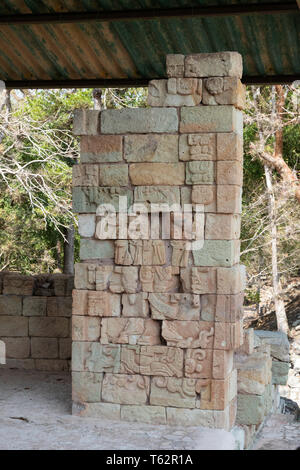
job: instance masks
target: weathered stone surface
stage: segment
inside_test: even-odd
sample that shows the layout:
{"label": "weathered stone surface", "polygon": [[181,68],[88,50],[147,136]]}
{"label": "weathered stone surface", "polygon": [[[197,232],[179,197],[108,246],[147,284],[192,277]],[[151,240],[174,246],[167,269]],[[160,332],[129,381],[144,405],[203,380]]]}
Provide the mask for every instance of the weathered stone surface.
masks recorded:
{"label": "weathered stone surface", "polygon": [[259,424],[263,421],[265,413],[265,397],[260,395],[242,394],[239,393],[237,397],[237,414],[236,421],[238,424],[255,425]]}
{"label": "weathered stone surface", "polygon": [[73,304],[72,310],[74,315],[87,315],[88,301],[88,291],[86,290],[73,290],[72,296]]}
{"label": "weathered stone surface", "polygon": [[47,316],[54,316],[71,317],[72,311],[72,301],[71,297],[48,297],[47,300]]}
{"label": "weathered stone surface", "polygon": [[194,106],[198,105],[201,101],[202,97],[202,81],[195,78],[170,78],[167,80],[150,80],[148,88],[148,105],[154,107],[158,106],[161,107],[171,107]]}
{"label": "weathered stone surface", "polygon": [[181,54],[168,54],[166,57],[166,68],[167,76],[170,77],[183,77],[184,75],[184,62],[185,56]]}
{"label": "weathered stone surface", "polygon": [[140,373],[143,375],[175,377],[183,377],[183,351],[179,348],[175,348],[169,347],[162,345],[157,346],[142,346],[140,354]]}
{"label": "weathered stone surface", "polygon": [[233,366],[233,351],[205,349],[187,349],[185,357],[185,367],[184,374],[186,377],[206,379],[224,379],[231,373]]}
{"label": "weathered stone surface", "polygon": [[186,163],[186,184],[213,184],[215,179],[214,174],[214,163],[209,161],[194,161]]}
{"label": "weathered stone surface", "polygon": [[68,337],[70,332],[69,325],[70,327],[69,319],[60,317],[29,317],[29,336],[38,337],[52,337],[56,338],[63,337]]}
{"label": "weathered stone surface", "polygon": [[149,300],[151,311],[151,315],[153,319],[162,320],[200,320],[200,295],[180,293],[169,294],[159,293],[149,293]]}
{"label": "weathered stone surface", "polygon": [[87,313],[89,316],[112,317],[119,317],[121,312],[121,298],[119,294],[113,294],[109,292],[99,291],[88,291]]}
{"label": "weathered stone surface", "polygon": [[59,355],[60,359],[66,359],[70,360],[71,359],[72,349],[72,339],[70,338],[59,338]]}
{"label": "weathered stone surface", "polygon": [[31,338],[31,358],[49,359],[53,359],[58,358],[58,339],[56,338],[33,338],[35,337]]}
{"label": "weathered stone surface", "polygon": [[122,294],[122,317],[136,317],[147,318],[149,315],[149,304],[147,300],[149,294],[142,292],[135,294]]}
{"label": "weathered stone surface", "polygon": [[185,161],[202,160],[206,161],[213,160],[217,160],[216,145],[216,134],[186,134],[180,135],[179,140],[179,159]]}
{"label": "weathered stone surface", "polygon": [[120,345],[102,345],[96,342],[81,342],[73,341],[72,346],[72,370],[80,372],[84,371],[91,372],[109,372],[118,373],[120,369]]}
{"label": "weathered stone surface", "polygon": [[179,188],[175,187],[165,186],[156,186],[155,188],[151,186],[139,186],[134,189],[134,202],[148,203],[155,204],[180,204],[180,193]]}
{"label": "weathered stone surface", "polygon": [[272,357],[279,361],[285,362],[289,362],[289,352],[290,346],[288,338],[286,334],[280,331],[255,330],[254,334],[259,338],[265,343],[271,345],[271,353]]}
{"label": "weathered stone surface", "polygon": [[99,132],[99,110],[75,109],[73,119],[73,135],[97,135]]}
{"label": "weathered stone surface", "polygon": [[133,185],[140,185],[142,186],[147,184],[152,185],[179,185],[184,184],[185,176],[185,169],[183,163],[134,163],[130,165],[129,170],[130,180]]}
{"label": "weathered stone surface", "polygon": [[[13,358],[14,359],[24,359],[29,358],[30,354],[30,338],[24,337],[3,337],[1,334],[1,340],[5,345],[5,351],[2,357],[9,359]],[[0,364],[5,364],[5,362],[0,362]]]}
{"label": "weathered stone surface", "polygon": [[191,292],[197,294],[205,294],[216,293],[217,289],[217,273],[216,268],[192,267],[182,268],[180,271],[180,276],[184,292]]}
{"label": "weathered stone surface", "polygon": [[230,268],[222,267],[217,268],[217,294],[238,294],[243,290],[242,281],[242,274],[240,269],[240,265],[236,265]]}
{"label": "weathered stone surface", "polygon": [[208,53],[204,53],[189,55],[185,56],[185,77],[217,77],[221,76],[242,78],[242,56],[236,52],[229,52]]}
{"label": "weathered stone surface", "polygon": [[101,324],[101,319],[96,317],[79,316],[73,315],[72,320],[72,337],[73,341],[99,341],[100,336]]}
{"label": "weathered stone surface", "polygon": [[121,348],[121,356],[120,373],[127,374],[140,374],[140,346],[132,345],[122,345]]}
{"label": "weathered stone surface", "polygon": [[158,405],[179,407],[188,408],[195,408],[196,398],[196,391],[195,389],[196,381],[193,379],[169,377],[153,377],[151,380],[150,403],[152,405]]}
{"label": "weathered stone surface", "polygon": [[99,181],[99,186],[127,186],[129,181],[128,176],[128,164],[103,164],[100,166]]}
{"label": "weathered stone surface", "polygon": [[196,381],[196,391],[199,396],[200,394],[200,400],[197,400],[196,407],[201,409],[220,410],[224,410],[231,401],[236,397],[237,391],[237,373],[234,369],[231,374],[224,380],[220,380],[200,379]]}
{"label": "weathered stone surface", "polygon": [[229,160],[232,161],[236,160],[242,163],[243,159],[243,137],[235,133],[217,133],[217,157],[218,161],[225,161]]}
{"label": "weathered stone surface", "polygon": [[231,266],[235,264],[239,261],[239,240],[205,240],[203,246],[200,250],[194,250],[192,251],[194,263],[195,266]]}
{"label": "weathered stone surface", "polygon": [[127,201],[128,207],[132,204],[133,195],[131,190],[126,188],[114,187],[75,187],[72,192],[73,206],[73,211],[77,213],[95,213],[99,205],[104,204],[110,204],[114,207],[117,212],[119,211],[119,196],[127,197]]}
{"label": "weathered stone surface", "polygon": [[76,402],[100,402],[101,398],[101,388],[103,377],[103,373],[78,372],[72,371],[72,400]]}
{"label": "weathered stone surface", "polygon": [[72,166],[72,183],[73,187],[82,186],[99,186],[99,169],[98,165],[88,164],[77,164]]}
{"label": "weathered stone surface", "polygon": [[227,322],[234,322],[242,318],[243,318],[243,310],[242,306],[243,302],[243,294],[229,295],[217,295],[210,294],[206,295],[201,295],[201,319],[206,321]]}
{"label": "weathered stone surface", "polygon": [[83,237],[93,237],[95,233],[96,222],[96,218],[94,214],[80,214],[78,217],[78,231],[80,236]]}
{"label": "weathered stone surface", "polygon": [[201,186],[194,185],[192,188],[191,198],[191,202],[194,203],[199,204],[203,204],[204,208],[204,212],[215,212],[217,207],[216,202],[217,201],[216,196],[216,186],[214,185],[199,185]]}
{"label": "weathered stone surface", "polygon": [[35,362],[35,369],[41,371],[50,372],[54,372],[69,371],[69,361],[60,359],[35,359],[34,364]]}
{"label": "weathered stone surface", "polygon": [[136,405],[137,404],[146,404],[149,396],[150,382],[150,378],[140,375],[111,374],[107,373],[104,378],[102,388],[102,400],[105,402]]}
{"label": "weathered stone surface", "polygon": [[101,112],[101,133],[106,134],[113,133],[117,134],[134,133],[173,133],[178,131],[178,118],[176,109],[136,108],[125,108],[123,109],[109,109]]}
{"label": "weathered stone surface", "polygon": [[245,87],[237,77],[211,77],[203,80],[203,97],[202,102],[206,105],[233,105],[238,108],[242,110],[245,106],[246,96]]}
{"label": "weathered stone surface", "polygon": [[132,422],[141,422],[151,424],[166,424],[166,411],[165,407],[159,406],[154,406],[146,405],[148,406],[140,405],[121,405],[121,420]]}
{"label": "weathered stone surface", "polygon": [[28,295],[33,296],[34,278],[25,275],[9,273],[4,275],[3,284],[3,294],[8,295],[12,294],[13,295]]}
{"label": "weathered stone surface", "polygon": [[124,158],[129,162],[167,162],[174,163],[178,162],[178,135],[161,135],[149,134],[147,135],[127,135],[124,139]]}
{"label": "weathered stone surface", "polygon": [[166,253],[165,242],[162,240],[117,240],[115,243],[115,263],[119,265],[142,265],[146,266],[159,265],[164,265],[166,262]]}
{"label": "weathered stone surface", "polygon": [[235,349],[239,348],[243,342],[243,326],[241,321],[238,321],[234,323],[229,323],[217,322],[214,324],[215,328],[214,343],[214,349],[222,349],[226,350]]}
{"label": "weathered stone surface", "polygon": [[30,296],[23,298],[23,315],[26,316],[46,316],[47,301],[47,297],[28,297]]}
{"label": "weathered stone surface", "polygon": [[201,426],[211,428],[220,428],[229,429],[228,422],[228,410],[223,411],[207,410],[192,409],[182,408],[177,408],[167,407],[167,424],[174,426]]}
{"label": "weathered stone surface", "polygon": [[18,316],[8,316],[0,315],[0,337],[28,337],[28,326],[29,318]]}
{"label": "weathered stone surface", "polygon": [[109,240],[97,240],[81,239],[80,246],[80,256],[81,260],[96,259],[114,258],[114,245],[113,241]]}
{"label": "weathered stone surface", "polygon": [[142,286],[142,290],[145,292],[158,292],[163,293],[172,292],[176,289],[178,285],[178,281],[177,277],[173,273],[176,268],[172,268],[172,266],[163,267],[159,266],[141,266],[140,271],[140,279]]}
{"label": "weathered stone surface", "polygon": [[113,271],[113,266],[108,265],[106,266],[98,266],[94,264],[88,263],[75,263],[75,285],[76,289],[102,290],[106,290],[108,286],[108,283]]}
{"label": "weathered stone surface", "polygon": [[249,328],[245,330],[244,331],[244,342],[241,346],[237,352],[241,354],[243,354],[252,355],[254,351],[254,330],[253,328]]}
{"label": "weathered stone surface", "polygon": [[205,220],[205,240],[236,240],[240,238],[240,215],[222,214],[207,214]]}
{"label": "weathered stone surface", "polygon": [[243,174],[243,169],[241,164],[237,161],[217,161],[217,185],[235,185],[242,186]]}
{"label": "weathered stone surface", "polygon": [[242,115],[241,111],[237,110],[232,106],[223,106],[182,107],[181,111],[180,132],[185,133],[206,132],[204,133],[217,132],[236,132],[237,134],[242,135]]}
{"label": "weathered stone surface", "polygon": [[270,358],[266,359],[265,357],[255,357],[247,356],[240,354],[235,354],[234,365],[238,371],[238,393],[247,394],[262,395],[264,394],[266,385],[271,382],[271,363]]}
{"label": "weathered stone surface", "polygon": [[9,316],[7,315],[17,316],[22,314],[22,299],[20,296],[12,295],[0,295],[0,315],[2,315]]}
{"label": "weathered stone surface", "polygon": [[138,288],[138,267],[128,266],[116,266],[110,279],[109,286],[110,291],[116,293],[122,293],[124,292],[129,294],[133,294],[137,292]]}
{"label": "weathered stone surface", "polygon": [[241,198],[242,192],[240,187],[235,185],[217,185],[217,211],[220,213],[241,214]]}
{"label": "weathered stone surface", "polygon": [[116,135],[101,135],[97,136],[82,136],[80,140],[80,159],[82,163],[92,163],[115,162],[122,161],[122,136]]}
{"label": "weathered stone surface", "polygon": [[201,321],[197,322],[191,321],[173,321],[165,320],[162,324],[162,336],[166,341],[168,346],[173,346],[179,348],[199,348],[204,349],[213,347],[214,339],[214,323]]}
{"label": "weathered stone surface", "polygon": [[[190,252],[190,244],[185,241],[179,240],[175,240],[177,241],[171,241],[170,244],[172,248],[172,257],[171,262],[172,266],[179,267],[186,267],[188,264]],[[193,228],[192,226],[192,230],[188,231],[189,230],[183,230],[183,236],[186,238],[193,239]],[[204,223],[204,217],[203,219],[203,225]]]}
{"label": "weathered stone surface", "polygon": [[111,420],[120,420],[120,405],[116,404],[108,403],[95,403],[73,402],[72,410],[72,414],[83,417],[87,417],[104,419]]}
{"label": "weathered stone surface", "polygon": [[115,343],[113,344],[128,344],[133,345],[137,344],[144,345],[151,345],[160,344],[160,327],[159,323],[151,319],[133,318],[106,318],[102,320],[102,326],[100,342],[103,344]]}
{"label": "weathered stone surface", "polygon": [[59,297],[64,296],[71,296],[73,288],[74,288],[74,281],[73,276],[71,276],[67,274],[51,274],[53,275],[49,276],[49,281],[53,283],[54,295]]}
{"label": "weathered stone surface", "polygon": [[290,366],[288,362],[272,361],[272,384],[281,385],[286,385],[288,377],[288,374]]}

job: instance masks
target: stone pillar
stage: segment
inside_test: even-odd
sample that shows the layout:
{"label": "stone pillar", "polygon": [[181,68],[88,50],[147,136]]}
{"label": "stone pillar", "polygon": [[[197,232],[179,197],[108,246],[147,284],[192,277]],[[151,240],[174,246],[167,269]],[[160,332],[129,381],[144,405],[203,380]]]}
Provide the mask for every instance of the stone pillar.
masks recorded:
{"label": "stone pillar", "polygon": [[[242,345],[243,270],[239,264],[239,249],[243,153],[242,132],[242,109],[246,92],[240,81],[242,73],[242,58],[236,51],[215,54],[167,55],[167,80],[154,80],[149,83],[149,108],[76,112],[73,132],[81,136],[81,164],[74,167],[73,184],[73,209],[79,216],[79,231],[81,236],[80,263],[75,266],[75,289],[73,293],[73,413],[81,415],[162,424],[203,426],[230,429],[235,422],[237,383],[236,371],[233,367],[233,351]],[[116,211],[117,228],[104,240],[103,231],[106,212],[98,206],[104,203],[112,205],[109,229],[113,227],[113,210]],[[154,222],[162,209],[161,222],[169,219],[171,229],[166,239],[153,229]],[[129,238],[124,227],[137,227],[138,220],[143,228],[141,238]],[[140,202],[154,213],[127,213],[127,207]],[[193,216],[193,232],[181,230],[180,220],[190,220]],[[170,204],[176,212],[169,217],[167,206],[156,207],[152,204]],[[180,218],[180,209],[185,208],[184,217]]]}

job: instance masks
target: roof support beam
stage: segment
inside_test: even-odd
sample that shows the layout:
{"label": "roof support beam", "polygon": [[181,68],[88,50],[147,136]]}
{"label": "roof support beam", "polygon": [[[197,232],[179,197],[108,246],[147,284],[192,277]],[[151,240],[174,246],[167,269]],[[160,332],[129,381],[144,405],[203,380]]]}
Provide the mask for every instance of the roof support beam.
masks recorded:
{"label": "roof support beam", "polygon": [[274,3],[240,4],[205,7],[158,9],[147,9],[114,11],[80,12],[72,12],[60,13],[60,12],[41,14],[24,14],[0,15],[0,25],[50,24],[69,23],[103,22],[156,19],[184,18],[193,17],[206,17],[233,16],[267,14],[282,14],[297,11],[300,0],[294,1]]}
{"label": "roof support beam", "polygon": [[[5,84],[7,89],[44,89],[79,88],[124,88],[147,87],[150,79],[81,79],[77,80],[28,80],[6,81]],[[260,85],[275,84],[290,84],[296,81],[300,81],[300,75],[277,75],[273,76],[245,76],[241,79],[244,84]]]}

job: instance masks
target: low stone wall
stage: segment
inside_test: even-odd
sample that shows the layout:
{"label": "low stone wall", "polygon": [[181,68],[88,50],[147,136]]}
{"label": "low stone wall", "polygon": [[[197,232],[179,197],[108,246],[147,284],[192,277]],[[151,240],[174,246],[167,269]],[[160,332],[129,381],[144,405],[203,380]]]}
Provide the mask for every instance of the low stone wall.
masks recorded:
{"label": "low stone wall", "polygon": [[6,363],[0,366],[2,368],[9,368],[32,369],[46,371],[61,371],[70,369],[71,349],[71,321],[73,276],[60,274],[28,276],[10,272],[0,273],[0,339],[5,345]]}

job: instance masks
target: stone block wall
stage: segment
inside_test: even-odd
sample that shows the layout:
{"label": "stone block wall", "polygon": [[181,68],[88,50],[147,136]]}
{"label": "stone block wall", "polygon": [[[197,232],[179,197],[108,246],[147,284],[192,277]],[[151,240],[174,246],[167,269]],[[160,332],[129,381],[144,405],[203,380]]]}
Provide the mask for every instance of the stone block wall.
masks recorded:
{"label": "stone block wall", "polygon": [[14,368],[47,371],[61,371],[70,369],[71,351],[71,324],[72,302],[73,276],[58,274],[48,275],[28,276],[10,272],[0,273],[0,339],[5,345],[5,363],[0,366],[2,368]]}
{"label": "stone block wall", "polygon": [[[74,133],[81,136],[81,163],[73,168],[73,210],[79,214],[79,232],[81,236],[80,261],[75,268],[75,289],[73,293],[73,346],[72,350],[73,412],[80,415],[175,425],[198,425],[230,429],[234,424],[236,415],[237,375],[233,365],[233,352],[243,344],[242,315],[244,272],[239,263],[239,249],[243,153],[242,118],[245,90],[240,81],[242,70],[241,56],[233,51],[218,54],[172,55],[167,56],[167,79],[149,81],[148,109],[78,110],[74,117]],[[202,242],[197,249],[189,250],[196,235],[190,232],[178,235],[178,219],[173,215],[170,222],[171,230],[167,240],[149,230],[150,213],[127,212],[127,207],[141,202],[157,216],[154,204],[185,205],[194,218],[193,224],[202,234]],[[108,238],[103,237],[103,212],[98,207],[109,203],[111,212],[116,211],[117,225]],[[140,224],[143,234],[140,238],[128,238],[123,229],[127,221]]]}

